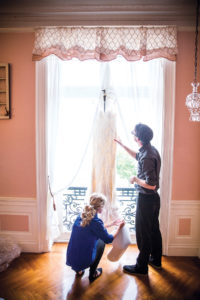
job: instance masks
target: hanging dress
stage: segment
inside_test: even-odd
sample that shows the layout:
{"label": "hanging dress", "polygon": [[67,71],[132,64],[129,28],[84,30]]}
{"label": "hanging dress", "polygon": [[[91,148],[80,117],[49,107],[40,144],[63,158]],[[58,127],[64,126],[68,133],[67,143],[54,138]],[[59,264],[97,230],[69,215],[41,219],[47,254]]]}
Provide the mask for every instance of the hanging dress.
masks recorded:
{"label": "hanging dress", "polygon": [[93,152],[92,171],[92,175],[91,192],[99,192],[103,194],[107,197],[107,202],[103,211],[102,216],[103,221],[107,223],[119,217],[117,210],[118,210],[117,205],[115,188],[116,158],[116,144],[114,141],[117,135],[116,122],[115,101],[114,97],[110,96],[109,97],[109,93],[106,100],[105,111],[104,110],[104,100],[100,98],[100,103],[95,124],[93,140]]}

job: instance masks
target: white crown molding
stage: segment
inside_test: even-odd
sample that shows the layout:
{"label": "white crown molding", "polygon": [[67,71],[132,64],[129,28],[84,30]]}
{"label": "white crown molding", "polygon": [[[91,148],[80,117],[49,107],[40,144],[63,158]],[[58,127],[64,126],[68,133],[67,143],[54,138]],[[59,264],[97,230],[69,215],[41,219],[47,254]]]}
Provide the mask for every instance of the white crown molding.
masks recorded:
{"label": "white crown molding", "polygon": [[33,27],[9,27],[11,28],[7,27],[9,28],[0,28],[0,33],[28,33],[32,32],[33,33],[35,32],[35,28]]}
{"label": "white crown molding", "polygon": [[0,28],[19,27],[50,26],[97,25],[149,25],[162,25],[194,26],[195,22],[195,11],[196,9],[194,0],[187,1],[187,0],[178,1],[170,0],[118,0],[91,0],[73,1],[51,0],[48,5],[41,0],[36,0],[29,3],[22,0],[17,1],[6,1],[1,5],[0,16]]}

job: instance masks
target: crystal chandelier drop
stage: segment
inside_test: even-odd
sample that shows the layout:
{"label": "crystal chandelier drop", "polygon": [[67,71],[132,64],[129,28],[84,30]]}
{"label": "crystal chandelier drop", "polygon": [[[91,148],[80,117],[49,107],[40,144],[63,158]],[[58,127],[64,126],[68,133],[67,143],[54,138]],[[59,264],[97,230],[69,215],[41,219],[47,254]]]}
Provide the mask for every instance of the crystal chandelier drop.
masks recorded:
{"label": "crystal chandelier drop", "polygon": [[194,75],[194,82],[190,84],[194,87],[193,88],[192,93],[187,96],[186,99],[186,105],[187,107],[190,112],[190,121],[196,121],[200,122],[200,93],[198,93],[198,88],[199,84],[197,81],[197,63],[198,45],[198,26],[199,8],[199,4],[200,0],[197,0],[196,19],[196,24],[195,43],[195,55],[194,70],[195,68]]}

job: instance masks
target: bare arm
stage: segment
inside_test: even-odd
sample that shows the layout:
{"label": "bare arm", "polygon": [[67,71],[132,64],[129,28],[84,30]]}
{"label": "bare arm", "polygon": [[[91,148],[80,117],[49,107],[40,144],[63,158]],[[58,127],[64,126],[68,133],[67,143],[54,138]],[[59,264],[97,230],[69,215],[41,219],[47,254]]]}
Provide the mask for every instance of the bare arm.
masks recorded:
{"label": "bare arm", "polygon": [[118,143],[121,147],[125,149],[129,155],[130,155],[134,158],[136,158],[136,152],[123,144],[119,139],[114,139],[114,141]]}
{"label": "bare arm", "polygon": [[130,178],[130,182],[133,184],[135,183],[147,189],[154,190],[155,190],[156,186],[157,185],[152,186],[146,183],[145,180],[139,179],[138,177],[134,176]]}

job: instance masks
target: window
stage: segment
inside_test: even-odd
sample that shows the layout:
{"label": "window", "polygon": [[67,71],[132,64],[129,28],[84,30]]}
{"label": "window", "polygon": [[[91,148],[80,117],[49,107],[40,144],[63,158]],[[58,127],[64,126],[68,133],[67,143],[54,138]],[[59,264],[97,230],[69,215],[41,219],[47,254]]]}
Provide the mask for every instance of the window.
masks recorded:
{"label": "window", "polygon": [[[160,75],[162,67],[162,59],[146,62],[141,61],[135,62],[128,62],[121,57],[114,61],[101,63],[94,60],[80,61],[76,59],[68,61],[61,61],[52,56],[47,58],[50,62],[55,61],[59,64],[59,88],[58,121],[52,126],[57,126],[57,132],[56,136],[52,137],[52,127],[49,125],[49,136],[54,144],[54,150],[50,149],[49,171],[53,176],[53,191],[61,190],[61,194],[59,198],[64,204],[62,213],[60,212],[59,219],[64,219],[63,223],[60,227],[62,232],[70,231],[74,220],[85,204],[85,197],[90,190],[93,149],[93,130],[98,112],[99,103],[103,98],[102,90],[105,89],[107,96],[113,97],[115,104],[113,108],[116,114],[117,124],[116,122],[117,133],[122,139],[132,147],[136,147],[133,143],[133,138],[130,133],[136,123],[143,122],[150,125],[155,131],[155,141],[160,147],[161,134],[157,129],[162,127],[162,101],[160,101],[163,83],[163,76],[157,77]],[[137,163],[122,149],[117,146],[116,165],[116,194],[121,214],[133,233],[135,226],[136,192],[129,182],[130,176],[136,174]],[[51,125],[54,121],[54,114],[50,114],[49,121]],[[157,87],[158,78],[160,86]],[[156,80],[156,85],[152,77]]]}
{"label": "window", "polygon": [[[174,104],[175,86],[175,63],[164,59],[157,59],[147,62],[140,61],[131,63],[125,62],[120,62],[121,57],[117,63],[123,65],[127,65],[126,70],[127,74],[118,72],[119,78],[118,84],[112,78],[112,82],[117,100],[117,107],[119,130],[120,128],[119,136],[132,146],[132,137],[130,133],[135,123],[139,121],[150,125],[154,131],[154,140],[151,142],[160,150],[162,162],[161,179],[161,187],[160,191],[162,200],[161,215],[161,230],[163,230],[164,253],[168,245],[164,243],[167,241],[167,230],[169,207],[171,192],[171,180],[173,149]],[[46,170],[47,160],[52,154],[47,156],[46,147],[46,130],[47,128],[52,138],[48,145],[48,149],[53,149],[57,144],[57,130],[58,126],[54,126],[58,119],[59,104],[60,78],[60,66],[63,62],[53,57],[56,59],[44,59],[36,63],[36,96],[37,104],[36,108],[37,156],[37,190],[38,208],[41,213],[38,217],[41,229],[39,237],[41,251],[48,248],[45,243],[47,236],[50,243],[53,238],[51,230],[52,220],[52,200],[49,196],[47,203],[47,178],[48,174]],[[142,97],[148,95],[147,100],[147,107],[143,109],[141,103],[138,103],[139,96]],[[146,78],[147,85],[146,92],[141,92],[141,86],[145,86],[144,81],[139,83],[138,78]],[[53,112],[52,117],[46,123],[46,110],[49,117],[49,110]],[[51,169],[52,181],[53,184],[56,175]],[[139,68],[142,74],[147,74],[144,76],[139,76],[137,72]],[[57,204],[57,212],[63,211],[59,207],[59,201]],[[63,224],[59,224],[60,231],[63,232]],[[64,184],[70,184],[69,180],[64,179]],[[97,93],[97,99],[99,99],[99,91],[102,87],[100,84],[100,88]],[[51,168],[53,169],[55,160],[53,158]],[[62,221],[63,214],[57,219]],[[46,221],[48,225],[48,232],[46,232]],[[128,87],[123,89],[123,84]],[[151,111],[147,109],[152,107]],[[55,148],[52,152],[55,154]],[[164,177],[162,175],[164,169]],[[125,84],[129,82],[132,84]]]}

